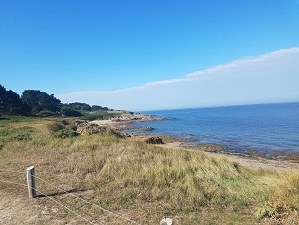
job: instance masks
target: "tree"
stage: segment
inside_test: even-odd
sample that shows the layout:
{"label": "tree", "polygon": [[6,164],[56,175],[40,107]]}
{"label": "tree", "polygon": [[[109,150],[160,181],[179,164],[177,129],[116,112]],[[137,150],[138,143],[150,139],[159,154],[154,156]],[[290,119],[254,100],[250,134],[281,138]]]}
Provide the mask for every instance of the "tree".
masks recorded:
{"label": "tree", "polygon": [[60,112],[67,116],[83,116],[84,111],[90,112],[94,112],[99,110],[104,111],[109,111],[108,107],[104,107],[96,105],[90,106],[89,104],[85,103],[76,102],[67,104],[62,104],[59,99],[55,98],[53,94],[48,94],[44,92],[37,90],[26,90],[22,93],[21,97],[16,93],[11,90],[10,91],[6,91],[5,87],[0,84],[0,114],[21,115],[28,115],[33,114],[39,116],[53,116]]}
{"label": "tree", "polygon": [[107,111],[109,110],[108,107],[104,107],[96,105],[92,105],[92,111],[104,110]]}
{"label": "tree", "polygon": [[69,116],[73,117],[71,116],[77,117],[82,116],[82,113],[76,110],[75,110],[68,106],[63,106],[61,109],[61,114],[63,114],[65,116]]}
{"label": "tree", "polygon": [[91,111],[92,108],[89,104],[76,102],[74,103],[69,103],[68,106],[75,110]]}
{"label": "tree", "polygon": [[10,90],[11,91],[7,91],[6,94],[7,100],[5,110],[7,114],[14,115],[18,115],[22,114],[22,102],[19,95],[16,93]]}
{"label": "tree", "polygon": [[6,88],[5,90],[4,86],[0,85],[0,113],[2,114],[4,113],[4,109],[6,100]]}
{"label": "tree", "polygon": [[5,91],[7,90],[3,87],[5,86],[0,85],[0,112],[1,114],[18,115],[24,115],[28,114],[28,106],[22,102],[22,101],[19,95],[11,90],[9,91]]}
{"label": "tree", "polygon": [[103,107],[101,106],[96,105],[92,105],[92,111],[104,110],[103,109]]}
{"label": "tree", "polygon": [[45,92],[42,92],[38,90],[25,90],[22,95],[21,97],[24,103],[28,104],[31,108],[32,113],[35,114],[41,111],[44,111],[59,112],[61,108],[61,102],[59,99],[55,98],[53,94],[50,95]]}

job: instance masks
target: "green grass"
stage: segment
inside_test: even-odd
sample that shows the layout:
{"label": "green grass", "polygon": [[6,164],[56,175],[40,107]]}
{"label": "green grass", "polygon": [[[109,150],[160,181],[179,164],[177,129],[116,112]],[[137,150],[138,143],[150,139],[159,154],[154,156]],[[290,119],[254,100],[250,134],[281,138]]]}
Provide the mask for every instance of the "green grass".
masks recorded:
{"label": "green grass", "polygon": [[24,142],[32,139],[33,134],[37,131],[34,128],[26,126],[23,127],[17,128],[6,128],[0,129],[0,150],[4,147],[6,143],[13,142]]}
{"label": "green grass", "polygon": [[75,131],[68,129],[62,129],[60,130],[55,132],[54,131],[52,135],[57,138],[69,138],[78,136],[79,134]]}
{"label": "green grass", "polygon": [[29,123],[36,119],[32,117],[16,116],[2,115],[0,118],[0,128],[2,127],[6,127],[6,126],[11,124],[13,123],[17,123],[24,122]]}
{"label": "green grass", "polygon": [[[265,224],[270,221],[285,224],[296,224],[298,220],[297,211],[299,207],[299,173],[264,170],[253,170],[221,158],[212,158],[203,153],[179,149],[169,149],[148,145],[140,141],[131,141],[119,137],[118,133],[111,130],[101,135],[81,136],[62,139],[36,134],[27,139],[4,143],[0,152],[0,168],[13,168],[17,170],[24,171],[27,166],[35,165],[37,175],[50,182],[67,190],[87,190],[91,193],[83,197],[93,201],[106,208],[120,212],[142,224],[157,224],[165,215],[173,218],[177,224],[192,224],[192,220],[199,224]],[[98,213],[98,209],[85,205],[62,196],[57,196],[56,199],[72,207],[77,207],[88,212],[93,218],[104,219],[110,224],[122,224],[124,223]],[[19,132],[30,132],[28,127],[18,131],[5,128],[0,131],[6,138],[12,138]],[[51,216],[67,221],[73,216],[62,210],[58,215],[51,214]],[[47,193],[53,193],[54,189],[42,183],[38,183],[38,187]],[[26,194],[26,190],[4,188],[2,189],[19,195]],[[38,199],[36,204],[49,207],[54,206],[53,202]],[[44,127],[49,129],[49,120]],[[33,132],[41,132],[42,129]]]}

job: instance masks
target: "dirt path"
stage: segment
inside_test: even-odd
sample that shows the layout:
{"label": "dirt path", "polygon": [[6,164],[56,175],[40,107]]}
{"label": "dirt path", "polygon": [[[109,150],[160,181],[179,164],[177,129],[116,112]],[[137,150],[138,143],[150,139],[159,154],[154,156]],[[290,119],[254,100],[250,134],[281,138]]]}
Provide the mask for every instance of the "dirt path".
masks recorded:
{"label": "dirt path", "polygon": [[36,211],[34,205],[29,199],[21,198],[17,196],[11,196],[10,194],[0,191],[0,224],[5,225],[19,225],[21,220],[23,225],[24,224],[40,224],[41,221],[38,218],[38,213],[34,212]]}
{"label": "dirt path", "polygon": [[[60,215],[56,215],[62,208],[56,205],[52,206],[47,204],[38,204],[36,199],[29,199],[28,197],[16,196],[11,195],[10,193],[4,192],[0,190],[0,224],[3,225],[49,225],[53,224],[58,225],[83,225],[85,221],[80,221],[76,216],[72,214],[70,218],[64,218]],[[1,189],[1,182],[0,187]]]}

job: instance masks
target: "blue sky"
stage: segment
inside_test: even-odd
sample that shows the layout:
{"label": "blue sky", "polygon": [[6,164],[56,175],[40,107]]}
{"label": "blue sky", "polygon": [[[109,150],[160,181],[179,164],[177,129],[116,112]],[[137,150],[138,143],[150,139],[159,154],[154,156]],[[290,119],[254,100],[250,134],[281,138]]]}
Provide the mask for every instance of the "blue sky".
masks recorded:
{"label": "blue sky", "polygon": [[[299,100],[298,91],[291,92],[294,83],[298,81],[299,71],[296,65],[297,51],[299,44],[299,2],[295,0],[208,0],[185,1],[169,0],[154,0],[148,1],[136,0],[82,1],[38,0],[32,1],[0,0],[0,84],[21,94],[23,90],[39,90],[57,95],[64,101],[76,101],[83,100],[90,104],[106,105],[113,108],[138,109],[149,109],[204,106],[215,105]],[[191,93],[184,93],[185,98],[193,94],[192,101],[185,105],[177,101],[183,93],[177,93],[174,89],[181,90],[188,86],[183,82],[176,82],[183,86],[166,87],[157,89],[153,82],[163,81],[184,80],[190,74],[224,65],[233,65],[238,60],[248,62],[254,70],[248,78],[225,76],[207,83],[207,88],[214,91],[207,96],[195,90],[204,88],[200,82]],[[226,90],[233,90],[237,85],[249,90],[246,96],[239,96],[237,91],[231,93],[229,99],[221,98],[223,91],[222,82],[227,84]],[[265,65],[244,60],[249,57],[260,58],[268,54],[275,54]],[[143,104],[134,97],[123,94],[129,90],[134,94],[149,100]],[[286,61],[273,71],[273,64],[278,59]],[[238,65],[238,74],[248,71],[248,67]],[[156,104],[157,97],[170,104]],[[144,87],[152,87],[146,94],[140,90]],[[274,88],[261,86],[269,81]],[[250,92],[249,87],[255,89],[268,91]],[[276,96],[277,89],[286,92]],[[271,79],[271,74],[276,71],[275,80]],[[250,81],[258,86],[244,85]],[[126,102],[120,95],[131,99]],[[157,96],[152,101],[149,96]],[[171,96],[165,99],[160,96]],[[222,74],[230,74],[226,70]],[[290,49],[281,52],[280,49]]]}

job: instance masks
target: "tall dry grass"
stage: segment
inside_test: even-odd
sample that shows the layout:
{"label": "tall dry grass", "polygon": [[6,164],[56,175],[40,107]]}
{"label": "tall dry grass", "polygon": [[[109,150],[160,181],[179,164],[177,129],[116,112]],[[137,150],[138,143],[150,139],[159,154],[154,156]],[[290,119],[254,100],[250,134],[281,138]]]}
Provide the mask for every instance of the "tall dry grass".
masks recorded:
{"label": "tall dry grass", "polygon": [[[201,152],[196,152],[178,149],[168,149],[148,145],[140,141],[131,141],[121,138],[113,132],[109,131],[105,134],[63,139],[55,138],[51,136],[45,137],[37,134],[31,139],[7,142],[0,152],[0,168],[13,168],[21,171],[28,166],[35,165],[38,176],[66,190],[90,191],[85,197],[104,207],[121,212],[144,224],[155,224],[164,216],[168,215],[175,218],[181,224],[190,224],[191,219],[197,220],[198,224],[243,223],[241,224],[265,223],[264,217],[272,218],[270,222],[278,222],[285,221],[296,224],[298,220],[297,214],[299,198],[299,173],[290,172],[284,173],[267,170],[252,170],[225,159],[212,158]],[[86,209],[93,216],[102,216],[96,209],[80,205],[80,209]],[[38,182],[39,187],[47,193],[53,193],[54,189],[45,184]],[[67,198],[59,197],[62,202],[79,207]],[[108,218],[111,224],[122,224]],[[22,193],[20,189],[9,190],[16,193]],[[66,216],[62,212],[60,216]]]}

